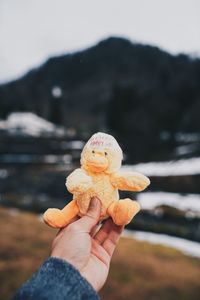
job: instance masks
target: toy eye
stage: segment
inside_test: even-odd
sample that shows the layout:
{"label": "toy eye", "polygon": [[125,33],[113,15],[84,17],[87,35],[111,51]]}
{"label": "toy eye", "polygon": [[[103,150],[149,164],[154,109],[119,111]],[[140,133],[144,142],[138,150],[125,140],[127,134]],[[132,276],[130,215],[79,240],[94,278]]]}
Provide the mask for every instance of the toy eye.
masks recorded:
{"label": "toy eye", "polygon": [[106,152],[104,152],[105,156],[107,156],[109,154]]}
{"label": "toy eye", "polygon": [[95,152],[93,149],[92,151],[93,155]]}

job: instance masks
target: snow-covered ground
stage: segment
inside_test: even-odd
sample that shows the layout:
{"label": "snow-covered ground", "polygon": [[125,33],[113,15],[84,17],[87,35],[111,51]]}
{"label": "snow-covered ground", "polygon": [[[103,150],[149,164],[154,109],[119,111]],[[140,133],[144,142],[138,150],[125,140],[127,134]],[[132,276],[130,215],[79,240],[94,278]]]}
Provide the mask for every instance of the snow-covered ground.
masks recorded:
{"label": "snow-covered ground", "polygon": [[200,133],[192,132],[194,133],[178,132],[175,135],[175,140],[180,143],[191,143],[200,142]]}
{"label": "snow-covered ground", "polygon": [[187,211],[189,216],[191,211],[191,214],[200,216],[200,195],[196,194],[192,194],[182,195],[177,193],[157,192],[146,192],[144,193],[140,193],[137,195],[137,199],[140,204],[142,209],[153,209],[157,207],[162,205],[166,205],[171,206],[183,211]]}
{"label": "snow-covered ground", "polygon": [[196,257],[200,258],[200,243],[191,241],[184,239],[170,236],[163,234],[159,234],[147,232],[134,231],[128,230],[124,230],[123,236],[125,237],[132,238],[142,241],[146,241],[152,244],[159,244],[164,246],[168,246],[176,249],[182,252],[187,255]]}
{"label": "snow-covered ground", "polygon": [[52,123],[30,112],[14,112],[9,115],[6,120],[1,120],[0,123],[0,129],[9,131],[10,133],[17,134],[24,134],[34,136],[39,136],[43,133],[47,133],[62,134],[62,129],[58,128]]}
{"label": "snow-covered ground", "polygon": [[198,158],[183,159],[175,161],[163,162],[156,162],[142,163],[135,165],[127,165],[123,166],[123,170],[130,170],[143,173],[144,174],[148,176],[166,176],[185,175],[189,175],[200,174],[200,157],[196,157]]}

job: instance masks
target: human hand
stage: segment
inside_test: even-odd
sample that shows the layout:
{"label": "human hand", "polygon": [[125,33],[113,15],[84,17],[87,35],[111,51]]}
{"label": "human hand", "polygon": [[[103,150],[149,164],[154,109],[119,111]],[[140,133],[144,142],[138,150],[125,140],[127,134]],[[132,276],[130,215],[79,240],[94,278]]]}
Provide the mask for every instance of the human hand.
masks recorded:
{"label": "human hand", "polygon": [[66,260],[78,269],[82,276],[86,278],[96,291],[100,290],[104,284],[107,278],[111,259],[123,228],[123,226],[115,225],[111,219],[106,220],[97,233],[93,234],[99,220],[101,207],[99,198],[94,197],[91,201],[87,214],[79,219],[70,224],[66,227],[60,230],[53,242],[51,256]]}

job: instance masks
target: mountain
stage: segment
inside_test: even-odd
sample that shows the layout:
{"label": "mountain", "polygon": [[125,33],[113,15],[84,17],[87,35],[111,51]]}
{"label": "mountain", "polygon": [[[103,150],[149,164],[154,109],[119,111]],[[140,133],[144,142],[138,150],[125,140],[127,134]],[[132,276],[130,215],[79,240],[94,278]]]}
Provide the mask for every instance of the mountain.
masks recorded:
{"label": "mountain", "polygon": [[[200,136],[200,120],[199,116],[200,106],[200,59],[187,56],[182,54],[174,56],[155,47],[133,43],[128,40],[121,38],[111,37],[86,50],[48,59],[44,64],[17,80],[0,86],[0,118],[4,118],[10,113],[16,111],[27,111],[32,112],[54,123],[68,127],[76,128],[77,132],[86,138],[93,132],[97,130],[103,130],[114,134],[123,146],[127,155],[127,159],[132,162],[153,160],[168,159],[180,156],[179,147],[187,147],[184,155],[199,155]],[[178,140],[181,134],[186,137],[197,136],[196,142],[188,143],[188,139]]]}

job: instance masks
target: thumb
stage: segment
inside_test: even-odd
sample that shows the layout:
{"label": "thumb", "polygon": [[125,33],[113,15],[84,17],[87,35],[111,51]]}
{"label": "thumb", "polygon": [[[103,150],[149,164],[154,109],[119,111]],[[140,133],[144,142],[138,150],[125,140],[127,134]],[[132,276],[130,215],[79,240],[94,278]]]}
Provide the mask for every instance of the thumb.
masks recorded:
{"label": "thumb", "polygon": [[100,200],[96,197],[93,197],[90,202],[90,204],[87,212],[86,215],[79,219],[77,222],[81,228],[89,232],[91,231],[94,226],[98,223],[100,216],[101,208],[101,204]]}

